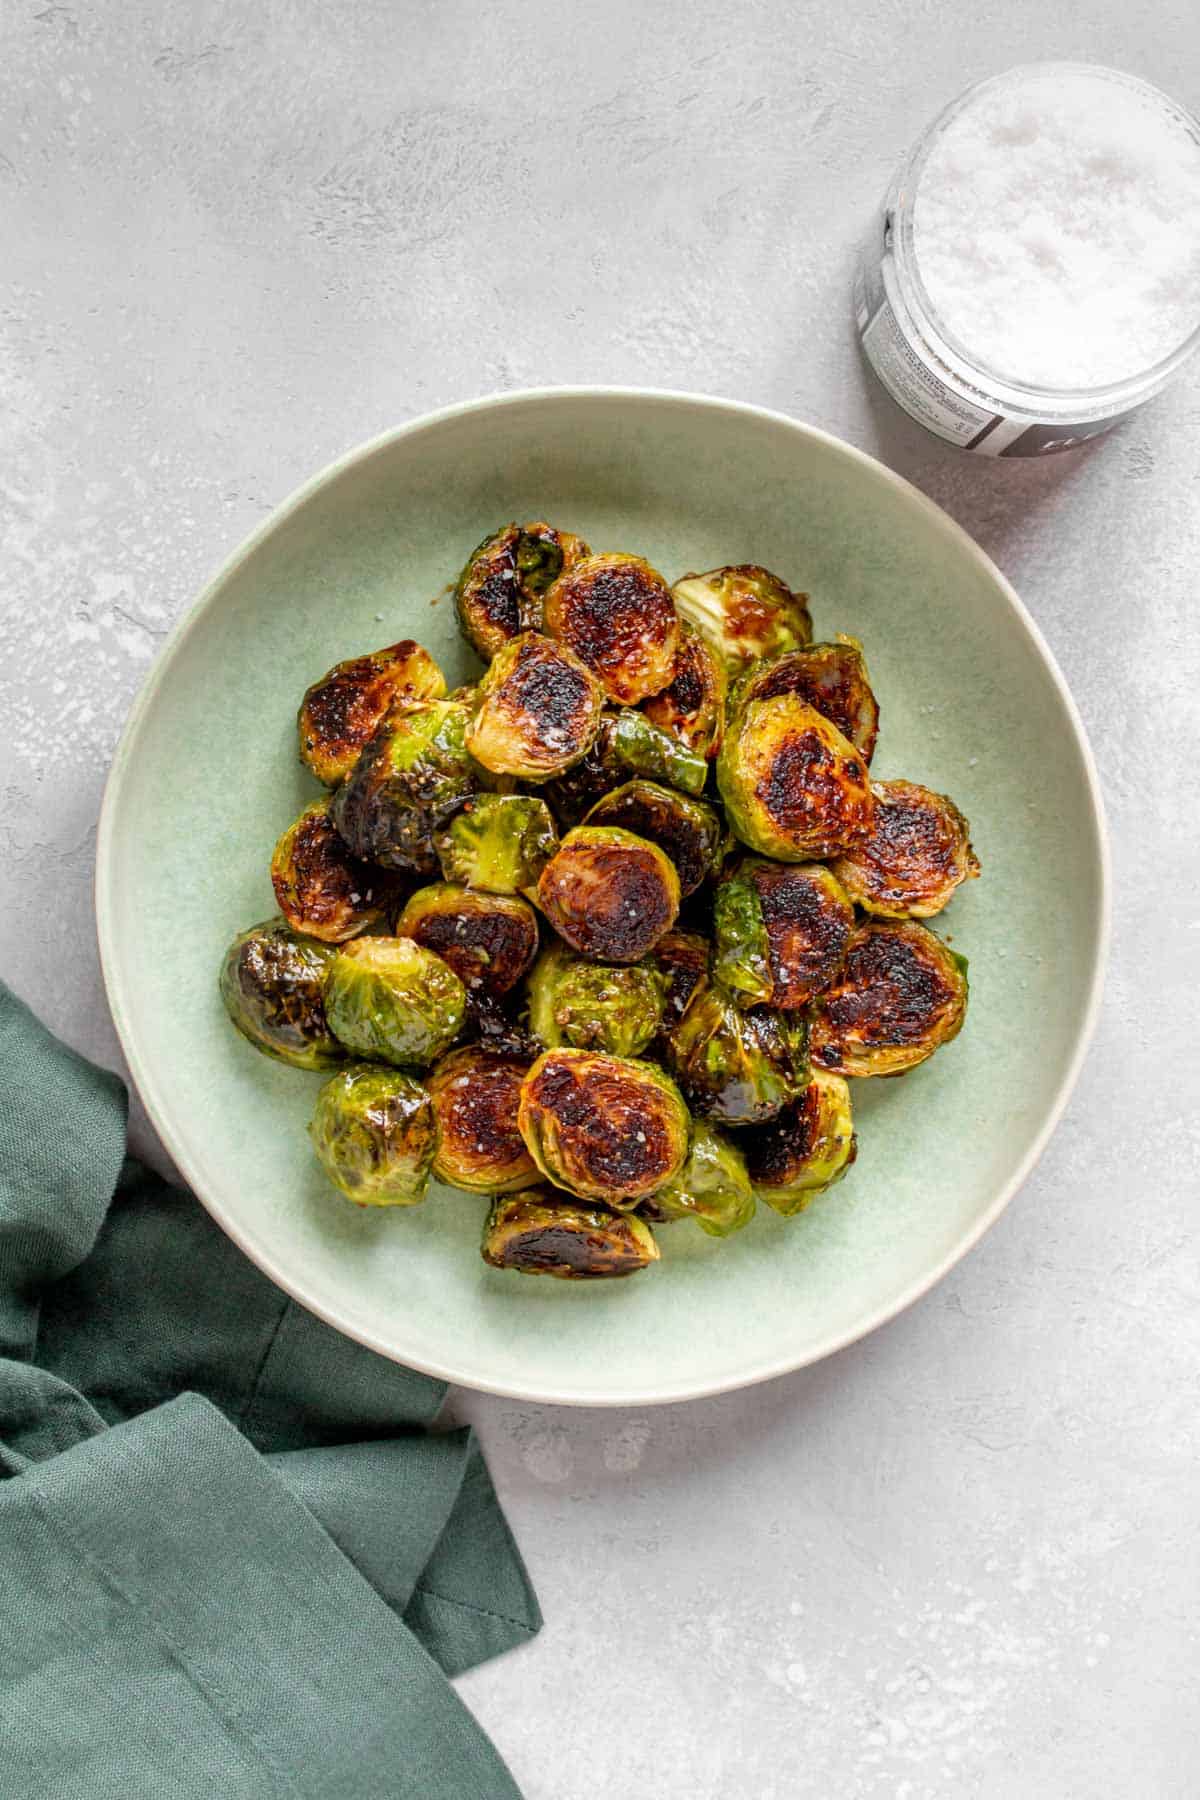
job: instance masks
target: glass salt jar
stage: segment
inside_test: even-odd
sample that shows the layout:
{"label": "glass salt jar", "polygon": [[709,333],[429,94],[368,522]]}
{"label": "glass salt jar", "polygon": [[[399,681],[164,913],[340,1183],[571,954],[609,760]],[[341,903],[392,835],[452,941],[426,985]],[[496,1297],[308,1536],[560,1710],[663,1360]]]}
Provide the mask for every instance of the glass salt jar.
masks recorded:
{"label": "glass salt jar", "polygon": [[1013,457],[1061,451],[1106,431],[1164,388],[1200,343],[1200,122],[1148,82],[1094,64],[1044,63],[1019,67],[973,86],[940,115],[908,155],[893,181],[861,258],[855,289],[857,324],[865,353],[881,383],[908,413],[937,436],[982,455]]}

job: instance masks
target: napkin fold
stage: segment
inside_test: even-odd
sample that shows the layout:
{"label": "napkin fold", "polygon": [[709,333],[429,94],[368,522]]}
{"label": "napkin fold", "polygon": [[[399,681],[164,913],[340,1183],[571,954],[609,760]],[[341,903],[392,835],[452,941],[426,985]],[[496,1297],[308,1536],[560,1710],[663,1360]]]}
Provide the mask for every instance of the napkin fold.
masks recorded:
{"label": "napkin fold", "polygon": [[520,1800],[511,1777],[446,1678],[529,1639],[541,1626],[537,1602],[470,1432],[431,1433],[446,1385],[389,1362],[342,1337],[282,1294],[224,1236],[194,1200],[126,1157],[124,1087],[61,1045],[0,983],[0,1793],[28,1800],[274,1800]]}

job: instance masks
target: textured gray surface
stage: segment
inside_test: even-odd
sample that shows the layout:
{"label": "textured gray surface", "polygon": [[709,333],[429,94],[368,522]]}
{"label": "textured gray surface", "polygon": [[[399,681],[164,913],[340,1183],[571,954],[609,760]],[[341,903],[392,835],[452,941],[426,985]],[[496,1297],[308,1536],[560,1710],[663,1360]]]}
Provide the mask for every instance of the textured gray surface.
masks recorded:
{"label": "textured gray surface", "polygon": [[1034,609],[1082,705],[1104,778],[1115,850],[1117,936],[1102,1027],[1072,1107],[1037,1174],[984,1245],[921,1306],[835,1361],[753,1393],[641,1415],[574,1415],[460,1394],[455,1410],[479,1425],[549,1616],[539,1643],[462,1684],[533,1800],[860,1800],[977,1796],[992,1800],[1184,1800],[1198,1784],[1200,1145],[1194,996],[1200,983],[1200,870],[1191,761],[1199,732],[1200,382],[1196,375],[1112,439],[1066,459],[999,467],[938,447],[868,385],[848,321],[854,244],[905,142],[966,81],[1024,58],[1074,55],[1121,64],[1200,102],[1200,42],[1192,1],[979,4],[705,5],[259,4],[9,4],[0,10],[0,180],[5,222],[0,321],[0,710],[8,752],[0,782],[0,968],[58,1030],[106,1063],[119,1062],[94,953],[90,885],[98,796],[123,716],[165,632],[214,565],[288,490],[343,447],[431,406],[496,388],[593,379],[711,390],[791,410],[878,454],[946,506],[996,558]]}

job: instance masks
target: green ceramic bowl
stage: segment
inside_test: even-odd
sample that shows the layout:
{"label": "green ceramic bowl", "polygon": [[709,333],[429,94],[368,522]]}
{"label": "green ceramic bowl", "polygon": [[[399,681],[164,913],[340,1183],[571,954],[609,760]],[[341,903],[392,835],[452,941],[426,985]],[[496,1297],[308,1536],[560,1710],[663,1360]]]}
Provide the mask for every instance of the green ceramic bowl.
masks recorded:
{"label": "green ceramic bowl", "polygon": [[[222,1226],[279,1285],[338,1328],[386,1355],[469,1386],[543,1401],[642,1405],[729,1390],[813,1362],[866,1333],[928,1290],[994,1222],[1043,1149],[1074,1082],[1098,1001],[1107,919],[1104,828],[1094,769],[1076,709],[1037,629],[997,569],[943,512],[881,465],[823,433],[750,406],[685,395],[589,389],[498,396],[415,421],[342,458],[281,507],[212,581],[161,655],[129,721],[109,782],[100,829],[97,898],[102,957],[116,1025],[147,1109],[185,1177]],[[909,777],[952,793],[970,818],[985,877],[962,891],[939,923],[971,963],[971,1011],[960,1039],[905,1079],[854,1084],[860,1156],[848,1178],[795,1220],[762,1209],[749,1229],[721,1245],[684,1222],[661,1228],[662,1263],[629,1281],[580,1285],[496,1273],[479,1258],[484,1200],[442,1189],[413,1211],[361,1211],[339,1198],[317,1169],[304,1131],[320,1078],[270,1063],[232,1031],[217,996],[217,966],[232,935],[275,910],[266,867],[274,839],[314,790],[296,758],[294,716],[303,688],[335,661],[409,634],[426,643],[455,682],[476,666],[459,641],[446,584],[488,528],[511,517],[551,517],[600,547],[641,552],[670,577],[724,563],[761,562],[810,593],[818,636],[841,630],[864,639],[883,715],[876,774]]]}

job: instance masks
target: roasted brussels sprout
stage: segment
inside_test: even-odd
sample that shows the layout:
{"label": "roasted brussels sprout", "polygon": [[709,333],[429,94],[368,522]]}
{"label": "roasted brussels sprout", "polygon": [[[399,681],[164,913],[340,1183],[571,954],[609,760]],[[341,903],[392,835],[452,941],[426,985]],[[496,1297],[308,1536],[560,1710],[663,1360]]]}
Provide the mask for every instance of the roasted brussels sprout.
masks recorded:
{"label": "roasted brussels sprout", "polygon": [[533,1186],[542,1179],[518,1131],[517,1119],[520,1091],[528,1063],[498,1054],[482,1045],[468,1045],[450,1052],[438,1062],[426,1080],[438,1128],[438,1147],[432,1165],[436,1179],[467,1191],[499,1194]]}
{"label": "roasted brussels sprout", "polygon": [[641,708],[651,721],[697,754],[711,760],[718,752],[723,732],[728,680],[723,660],[708,639],[690,625],[682,622],[671,683],[658,695],[644,701]]}
{"label": "roasted brussels sprout", "polygon": [[802,862],[829,857],[850,849],[869,835],[875,806],[865,763],[833,724],[795,694],[748,702],[732,719],[717,762],[717,782],[734,831],[751,848],[779,861]]}
{"label": "roasted brussels sprout", "polygon": [[892,918],[933,916],[943,909],[961,883],[978,877],[981,867],[970,843],[968,822],[948,797],[907,781],[874,783],[875,813],[870,836],[835,862],[835,872],[853,901],[872,914]]}
{"label": "roasted brussels sprout", "polygon": [[691,1148],[685,1167],[674,1180],[643,1203],[641,1210],[655,1222],[693,1218],[709,1236],[725,1237],[742,1228],[753,1216],[756,1203],[741,1150],[709,1125],[700,1120],[694,1124]]}
{"label": "roasted brussels sprout", "polygon": [[324,798],[309,805],[279,839],[273,851],[270,874],[277,902],[288,924],[300,934],[334,943],[344,942],[382,921],[393,886],[382,872],[366,866],[350,849],[332,820],[329,800]]}
{"label": "roasted brussels sprout", "polygon": [[745,1131],[739,1139],[755,1194],[781,1215],[790,1216],[803,1210],[815,1196],[843,1177],[856,1157],[856,1141],[853,1129],[849,1089],[842,1077],[814,1068],[806,1086],[773,1120]]}
{"label": "roasted brussels sprout", "polygon": [[527,632],[510,641],[495,657],[478,687],[478,707],[466,736],[467,749],[478,762],[495,773],[538,783],[563,773],[586,754],[598,734],[604,693],[594,675],[570,650],[537,633]]}
{"label": "roasted brussels sprout", "polygon": [[331,944],[299,936],[281,916],[258,924],[234,939],[223,961],[219,981],[221,997],[234,1025],[258,1050],[302,1069],[321,1070],[337,1066],[345,1058],[345,1051],[329,1029],[325,1015],[322,990],[324,972],[336,952]]}
{"label": "roasted brussels sprout", "polygon": [[704,937],[691,930],[672,930],[661,937],[655,946],[652,959],[665,977],[664,1028],[669,1029],[682,1019],[698,989],[706,982],[709,969],[709,946]]}
{"label": "roasted brussels sprout", "polygon": [[571,947],[594,960],[621,963],[640,962],[675,921],[680,901],[679,879],[672,864],[658,846],[619,828],[580,826],[569,832],[544,870],[538,884],[538,903],[555,930]]}
{"label": "roasted brussels sprout", "polygon": [[360,754],[393,705],[409,705],[443,697],[447,688],[440,668],[421,646],[409,638],[376,652],[337,664],[305,692],[298,718],[300,757],[320,782],[333,788],[351,772]]}
{"label": "roasted brussels sprout", "polygon": [[412,1205],[424,1200],[436,1144],[437,1129],[432,1105],[423,1084],[399,1070],[355,1063],[334,1076],[319,1092],[309,1131],[316,1154],[331,1182],[349,1199],[363,1206]]}
{"label": "roasted brussels sprout", "polygon": [[467,561],[455,589],[456,612],[462,632],[485,662],[490,660],[508,641],[525,631],[542,627],[542,596],[551,582],[564,570],[591,553],[585,543],[573,534],[559,531],[542,521],[521,525],[512,522],[487,536]]}
{"label": "roasted brussels sprout", "polygon": [[868,921],[852,934],[845,962],[833,986],[814,1004],[811,1027],[811,1053],[814,1066],[847,1076],[882,1076],[902,1074],[927,1059],[939,1046],[952,1040],[962,1027],[968,999],[967,964],[924,924],[908,921]]}
{"label": "roasted brussels sprout", "polygon": [[879,708],[870,685],[861,644],[854,638],[839,635],[835,641],[817,644],[781,655],[748,671],[736,685],[729,699],[729,711],[735,713],[752,699],[765,699],[791,693],[807,701],[814,709],[833,722],[868,764],[871,760],[878,735]]}
{"label": "roasted brussels sprout", "polygon": [[555,943],[543,950],[529,978],[529,1020],[532,1031],[546,1048],[569,1046],[603,1051],[620,1057],[636,1057],[655,1037],[662,1021],[666,980],[659,970],[644,964],[616,965],[593,962],[574,956],[563,944]]}
{"label": "roasted brussels sprout", "polygon": [[543,1187],[494,1202],[485,1228],[482,1246],[483,1260],[497,1268],[568,1279],[610,1278],[631,1275],[660,1257],[651,1229],[643,1219]]}
{"label": "roasted brussels sprout", "polygon": [[394,926],[399,937],[410,938],[445,961],[463,983],[469,997],[479,995],[497,999],[510,992],[528,971],[537,953],[539,938],[537,919],[528,902],[518,897],[484,893],[451,883],[438,883],[423,887],[409,897]]}
{"label": "roasted brussels sprout", "polygon": [[641,557],[623,554],[592,554],[564,570],[546,593],[544,604],[544,630],[573,651],[600,679],[610,700],[628,707],[663,690],[672,680],[680,626],[670,589],[662,577]]}
{"label": "roasted brussels sprout", "polygon": [[725,836],[723,824],[715,809],[703,801],[679,793],[651,781],[639,779],[627,783],[601,798],[589,811],[584,822],[588,827],[617,826],[658,845],[671,861],[679,878],[681,899],[691,895],[719,866],[724,852]]}
{"label": "roasted brussels sprout", "polygon": [[534,1064],[522,1084],[518,1124],[527,1147],[548,1181],[583,1198],[608,1202],[631,1202],[650,1194],[673,1179],[687,1159],[690,1124],[687,1110],[675,1084],[654,1064],[568,1047],[547,1050]]}
{"label": "roasted brussels sprout", "polygon": [[776,1116],[807,1076],[804,1022],[765,1006],[742,1010],[720,987],[707,982],[697,990],[681,1020],[668,1028],[662,1037],[667,1059],[694,1114],[732,1127],[761,1122]]}
{"label": "roasted brussels sprout", "polygon": [[595,742],[585,757],[566,774],[548,783],[543,791],[564,828],[577,824],[598,799],[637,776],[655,780],[693,796],[701,794],[706,783],[708,766],[704,759],[651,721],[644,713],[628,707],[604,712]]}
{"label": "roasted brussels sprout", "polygon": [[466,749],[466,735],[473,709],[463,700],[437,700],[412,709],[392,711],[368,743],[349,777],[335,792],[332,802],[334,823],[355,855],[383,866],[423,874],[437,873],[434,837],[460,807],[480,788],[483,776]]}
{"label": "roasted brussels sprout", "polygon": [[715,977],[741,1005],[768,1004],[789,1011],[803,1008],[833,980],[842,961],[854,923],[854,910],[834,875],[822,864],[781,864],[746,856],[718,886],[714,901]]}
{"label": "roasted brussels sprout", "polygon": [[523,794],[484,794],[469,799],[435,840],[443,878],[487,892],[502,894],[535,893],[538,877],[558,846],[558,836],[550,810],[543,799]]}
{"label": "roasted brussels sprout", "polygon": [[430,1064],[448,1048],[462,1028],[466,1007],[465,987],[451,968],[437,955],[405,936],[361,938],[339,951],[330,964],[325,981],[325,1013],[336,1038],[358,1055],[402,1066]]}
{"label": "roasted brussels sprout", "polygon": [[781,579],[756,565],[726,566],[703,574],[686,574],[671,590],[681,619],[699,631],[719,653],[731,677],[755,661],[801,647],[811,641],[812,627],[805,594],[793,593]]}

